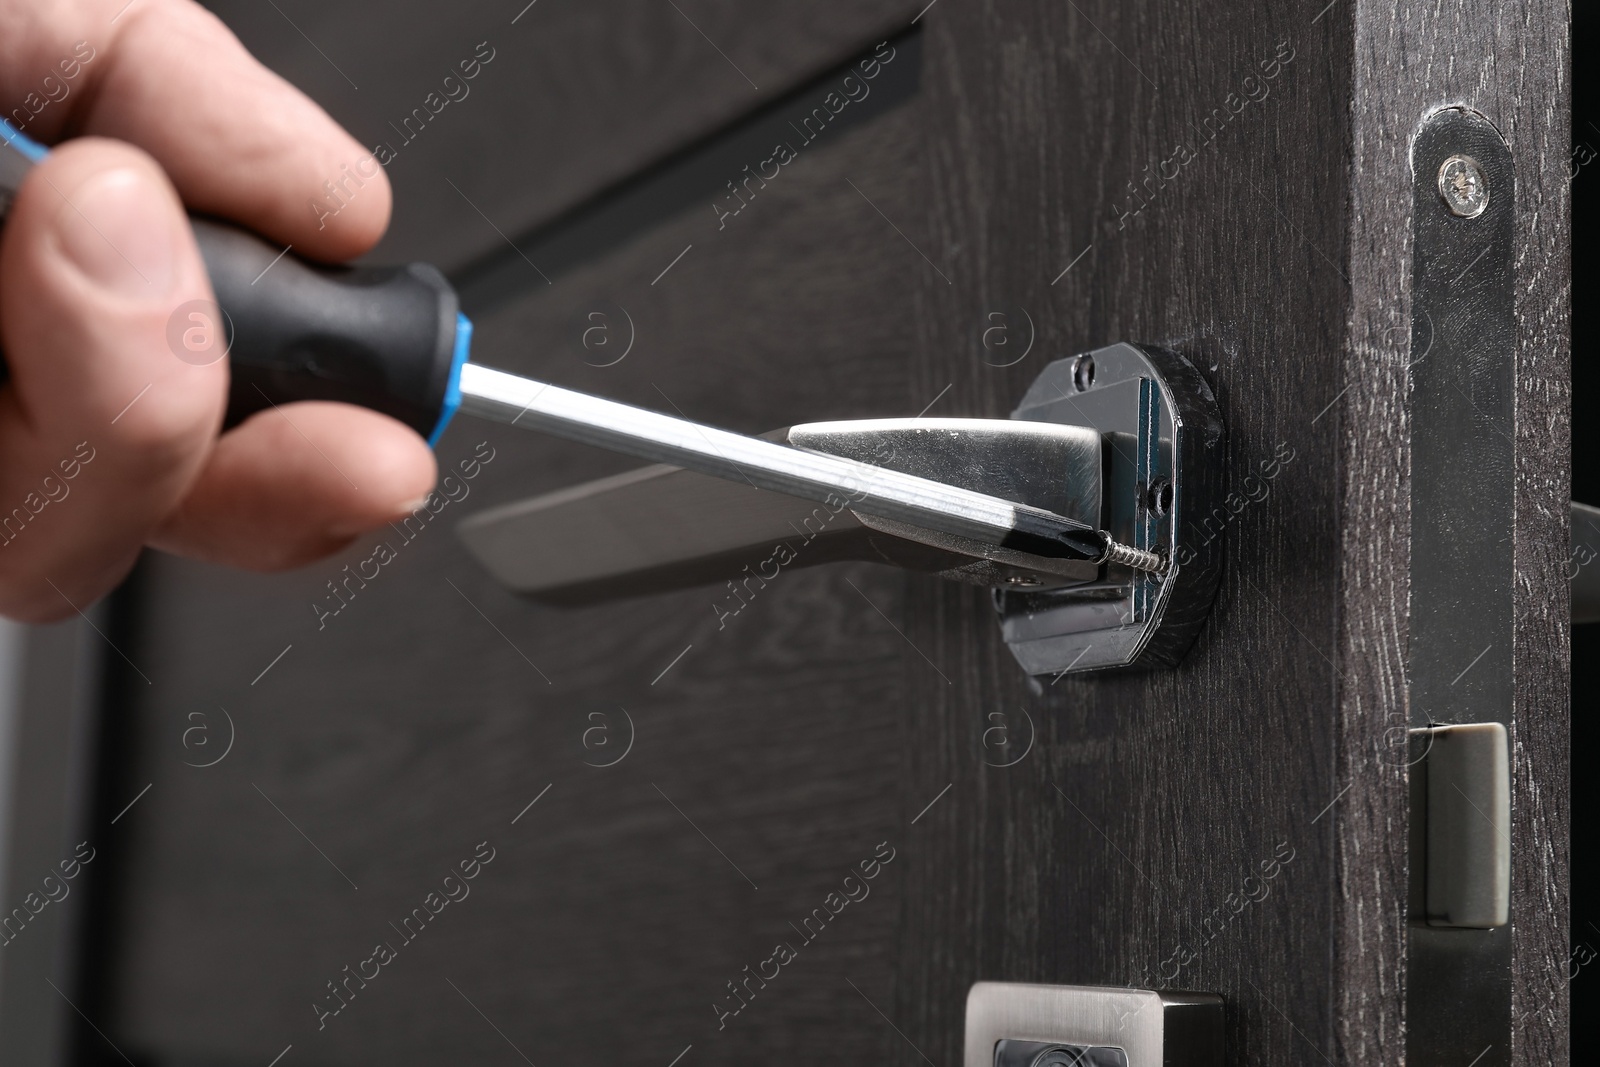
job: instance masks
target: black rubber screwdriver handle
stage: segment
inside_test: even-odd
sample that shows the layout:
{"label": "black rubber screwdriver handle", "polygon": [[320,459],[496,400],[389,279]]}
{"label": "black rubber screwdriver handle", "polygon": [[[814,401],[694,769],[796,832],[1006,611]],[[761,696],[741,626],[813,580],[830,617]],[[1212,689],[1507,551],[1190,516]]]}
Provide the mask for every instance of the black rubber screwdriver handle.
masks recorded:
{"label": "black rubber screwdriver handle", "polygon": [[465,350],[466,330],[455,292],[437,268],[421,263],[392,267],[334,267],[311,264],[229,224],[195,216],[192,226],[222,314],[231,376],[227,426],[272,406],[300,400],[330,400],[360,405],[394,417],[432,439],[453,410],[455,382]]}
{"label": "black rubber screwdriver handle", "polygon": [[[190,216],[193,229],[224,321],[214,323],[212,311],[189,305],[176,309],[167,334],[175,355],[200,364],[222,357],[214,345],[220,331],[230,363],[231,386],[226,426],[274,405],[303,400],[339,401],[367,407],[403,421],[434,443],[460,402],[459,375],[470,342],[471,324],[460,314],[456,294],[438,270],[426,264],[379,268],[328,267],[310,264],[228,223]],[[48,156],[48,150],[0,118],[0,223],[29,171]],[[9,376],[0,360],[0,383]]]}

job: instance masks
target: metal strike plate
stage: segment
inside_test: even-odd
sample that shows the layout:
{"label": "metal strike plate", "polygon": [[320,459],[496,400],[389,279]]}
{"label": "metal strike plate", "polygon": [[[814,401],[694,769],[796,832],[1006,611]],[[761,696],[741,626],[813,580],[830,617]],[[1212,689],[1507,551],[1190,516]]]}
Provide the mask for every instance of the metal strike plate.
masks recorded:
{"label": "metal strike plate", "polygon": [[503,585],[529,597],[560,604],[578,604],[712,584],[721,603],[737,605],[790,569],[849,559],[877,562],[993,588],[1005,638],[1024,668],[1035,674],[1176,663],[1204,621],[1219,576],[1220,540],[1187,535],[1192,516],[1207,514],[1214,500],[1222,427],[1206,384],[1182,357],[1158,349],[1119,344],[1048,366],[1011,419],[883,419],[804,424],[764,435],[795,447],[850,458],[1054,512],[1111,534],[1122,544],[1165,554],[1171,562],[1163,575],[1142,574],[1120,565],[1043,558],[853,511],[847,490],[821,504],[661,464],[486,511],[463,521],[458,532],[468,548]]}
{"label": "metal strike plate", "polygon": [[1040,676],[1109,668],[1174,666],[1191,646],[1209,612],[1221,574],[1223,530],[1229,517],[1221,507],[1224,434],[1218,406],[1206,382],[1185,358],[1163,349],[1122,343],[1050,364],[1040,375],[1013,413],[1013,419],[1074,424],[1092,428],[1105,440],[1107,530],[1124,543],[1165,554],[1171,563],[1161,577],[1108,566],[1098,581],[1058,590],[1000,589],[994,596],[1004,639],[1025,671]]}
{"label": "metal strike plate", "polygon": [[963,1067],[1221,1067],[1224,1061],[1224,1002],[1216,994],[1182,991],[1159,991],[1114,987],[1060,986],[980,981],[968,991]]}
{"label": "metal strike plate", "polygon": [[[1411,145],[1412,209],[1408,437],[1410,444],[1409,627],[1405,700],[1412,729],[1426,729],[1438,722],[1511,725],[1516,707],[1517,562],[1511,548],[1519,535],[1516,503],[1518,230],[1517,177],[1510,145],[1488,117],[1452,106],[1425,118]],[[1515,1031],[1512,930],[1507,926],[1435,925],[1438,916],[1483,923],[1496,917],[1492,893],[1449,903],[1437,896],[1442,886],[1454,897],[1480,876],[1442,866],[1447,855],[1468,858],[1458,847],[1435,852],[1430,827],[1427,872],[1432,919],[1407,923],[1405,1062],[1412,1067],[1510,1067]],[[1411,767],[1434,781],[1441,744],[1437,737],[1426,764]],[[1475,817],[1484,848],[1501,838],[1468,808],[1458,814]],[[1457,790],[1428,788],[1427,801],[1458,802]]]}

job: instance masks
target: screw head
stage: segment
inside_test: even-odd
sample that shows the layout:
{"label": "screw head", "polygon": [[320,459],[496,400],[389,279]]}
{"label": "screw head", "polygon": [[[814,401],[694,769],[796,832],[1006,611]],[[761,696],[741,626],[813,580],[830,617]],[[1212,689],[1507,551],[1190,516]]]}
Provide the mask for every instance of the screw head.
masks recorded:
{"label": "screw head", "polygon": [[1472,157],[1458,154],[1448,157],[1441,166],[1438,175],[1438,187],[1441,198],[1452,214],[1464,218],[1475,218],[1483,213],[1489,203],[1489,190],[1486,176],[1480,164]]}

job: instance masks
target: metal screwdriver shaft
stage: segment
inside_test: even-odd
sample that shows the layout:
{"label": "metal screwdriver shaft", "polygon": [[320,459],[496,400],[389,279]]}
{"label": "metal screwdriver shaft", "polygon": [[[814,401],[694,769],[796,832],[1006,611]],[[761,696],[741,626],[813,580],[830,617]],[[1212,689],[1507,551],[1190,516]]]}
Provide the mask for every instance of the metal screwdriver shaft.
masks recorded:
{"label": "metal screwdriver shaft", "polygon": [[461,370],[462,411],[499,422],[542,430],[562,437],[723,478],[746,481],[755,487],[820,502],[843,497],[855,511],[1046,558],[1112,562],[1159,574],[1166,564],[1160,555],[1118,544],[1106,533],[1045,510],[853,460],[782,445],[615,402],[469,363]]}
{"label": "metal screwdriver shaft", "polygon": [[[227,424],[235,424],[266,406],[298,400],[333,400],[363,404],[399,419],[435,441],[456,409],[455,382],[459,382],[460,406],[475,414],[794,496],[824,502],[840,496],[857,512],[1044,558],[1121,564],[1140,571],[1164,573],[1167,561],[1155,553],[1116,543],[1108,534],[1049,511],[849,459],[771,443],[466,363],[471,331],[454,291],[438,270],[423,263],[394,268],[323,268],[289,256],[256,237],[214,220],[194,219],[194,230],[218,303],[231,325],[225,350],[232,371]],[[48,152],[0,120],[0,222],[25,176]]]}

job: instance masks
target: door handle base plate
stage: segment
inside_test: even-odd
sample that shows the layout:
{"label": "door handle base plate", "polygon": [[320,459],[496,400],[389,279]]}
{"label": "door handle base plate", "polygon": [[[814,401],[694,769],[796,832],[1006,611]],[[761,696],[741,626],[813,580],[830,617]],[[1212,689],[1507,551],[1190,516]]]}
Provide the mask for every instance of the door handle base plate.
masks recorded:
{"label": "door handle base plate", "polygon": [[1021,666],[1033,676],[1050,676],[1102,669],[1174,667],[1195,640],[1209,612],[1220,577],[1226,512],[1220,512],[1225,433],[1216,399],[1196,368],[1180,354],[1152,346],[1119,343],[1047,365],[1012,414],[1012,419],[1086,427],[1099,433],[1103,441],[1105,504],[1102,526],[1119,542],[1165,555],[1170,563],[1164,576],[1108,565],[1097,582],[1044,590],[1000,586],[993,593],[1004,639]]}

